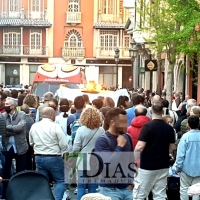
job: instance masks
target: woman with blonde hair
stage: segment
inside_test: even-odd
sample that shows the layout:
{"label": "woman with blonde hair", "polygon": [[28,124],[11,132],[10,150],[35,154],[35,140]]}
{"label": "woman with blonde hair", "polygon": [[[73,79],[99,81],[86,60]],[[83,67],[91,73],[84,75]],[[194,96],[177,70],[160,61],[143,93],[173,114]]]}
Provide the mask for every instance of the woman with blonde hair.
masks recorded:
{"label": "woman with blonde hair", "polygon": [[95,147],[95,143],[98,137],[102,135],[105,131],[104,130],[101,126],[102,122],[102,119],[98,110],[94,108],[86,108],[82,113],[80,117],[80,122],[82,126],[78,128],[76,134],[73,147],[73,152],[76,152],[87,153],[87,156],[86,165],[83,165],[84,161],[78,165],[78,194],[77,199],[80,200],[83,195],[85,195],[85,191],[87,188],[89,193],[96,193],[96,188],[97,190],[98,186],[93,180],[91,183],[84,183],[79,181],[81,176],[86,176],[90,171],[90,154],[94,148]]}
{"label": "woman with blonde hair", "polygon": [[107,107],[114,108],[115,107],[115,103],[113,99],[109,97],[105,97],[107,98],[104,98],[103,103],[103,107]]}

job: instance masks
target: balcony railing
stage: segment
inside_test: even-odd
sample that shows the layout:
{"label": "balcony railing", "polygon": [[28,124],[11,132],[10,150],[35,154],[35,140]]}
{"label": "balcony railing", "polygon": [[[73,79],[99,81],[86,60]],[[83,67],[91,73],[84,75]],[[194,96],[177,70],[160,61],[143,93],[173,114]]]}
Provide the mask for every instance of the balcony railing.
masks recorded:
{"label": "balcony railing", "polygon": [[0,11],[0,19],[37,19],[44,20],[45,18],[45,12],[47,11],[41,12],[30,12],[22,10],[20,11]]}
{"label": "balcony railing", "polygon": [[73,24],[77,24],[81,23],[81,12],[66,12],[66,23]]}
{"label": "balcony railing", "polygon": [[47,56],[48,54],[48,47],[44,46],[30,46],[22,45],[24,46],[18,45],[0,45],[0,54],[7,55],[31,55],[35,56],[42,55]]}
{"label": "balcony railing", "polygon": [[[115,48],[113,47],[97,47],[96,50],[96,57],[107,57],[114,58],[115,52]],[[124,48],[126,47],[120,48],[119,46],[120,52],[120,57],[124,57],[128,58],[129,56],[129,48]]]}
{"label": "balcony railing", "polygon": [[63,47],[62,50],[62,57],[67,60],[71,58],[75,58],[80,59],[78,58],[83,59],[85,56],[85,47]]}

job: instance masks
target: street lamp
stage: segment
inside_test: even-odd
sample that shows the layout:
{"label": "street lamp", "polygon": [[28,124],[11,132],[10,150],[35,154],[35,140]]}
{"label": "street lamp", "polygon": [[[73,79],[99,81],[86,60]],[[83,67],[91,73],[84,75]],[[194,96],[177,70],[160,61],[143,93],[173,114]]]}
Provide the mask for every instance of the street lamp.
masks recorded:
{"label": "street lamp", "polygon": [[117,84],[116,90],[118,87],[118,67],[119,57],[119,53],[120,51],[118,47],[116,47],[115,52],[115,56],[114,56],[116,64],[116,71],[117,69],[116,73],[117,71],[116,76],[116,86]]}

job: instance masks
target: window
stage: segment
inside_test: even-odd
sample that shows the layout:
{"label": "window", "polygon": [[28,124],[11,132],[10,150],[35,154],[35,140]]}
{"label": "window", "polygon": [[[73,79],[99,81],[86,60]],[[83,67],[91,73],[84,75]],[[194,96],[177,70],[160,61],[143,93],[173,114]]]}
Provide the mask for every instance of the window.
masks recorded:
{"label": "window", "polygon": [[71,12],[79,12],[79,8],[80,10],[79,5],[79,0],[69,0],[68,7],[68,11]]}
{"label": "window", "polygon": [[31,44],[30,48],[31,54],[41,54],[42,52],[42,30],[40,29],[31,29],[30,34],[30,46]]}
{"label": "window", "polygon": [[40,0],[33,0],[31,1],[32,5],[31,3],[32,7],[32,12],[40,12]]}
{"label": "window", "polygon": [[116,67],[112,66],[103,66],[99,67],[99,80],[100,84],[104,84],[107,88],[112,87],[114,86],[115,88],[116,82]]}
{"label": "window", "polygon": [[21,44],[21,36],[20,29],[4,29],[4,46],[6,46],[10,48],[17,47],[19,47]]}
{"label": "window", "polygon": [[[106,50],[109,55],[110,55],[111,52],[112,56],[114,53],[114,48],[118,46],[118,31],[102,31],[104,30],[100,31],[100,39],[101,51],[104,51],[104,55]],[[110,53],[108,53],[109,51]]]}
{"label": "window", "polygon": [[126,49],[124,50],[128,50],[130,46],[130,35],[124,35],[124,46],[122,46]]}
{"label": "window", "polygon": [[14,12],[19,10],[18,5],[19,7],[19,1],[17,0],[9,0],[9,11]]}
{"label": "window", "polygon": [[114,14],[114,0],[101,0],[101,8],[102,14]]}
{"label": "window", "polygon": [[82,41],[81,36],[79,32],[75,30],[71,30],[71,32],[70,30],[66,36],[64,44],[65,47],[82,47]]}

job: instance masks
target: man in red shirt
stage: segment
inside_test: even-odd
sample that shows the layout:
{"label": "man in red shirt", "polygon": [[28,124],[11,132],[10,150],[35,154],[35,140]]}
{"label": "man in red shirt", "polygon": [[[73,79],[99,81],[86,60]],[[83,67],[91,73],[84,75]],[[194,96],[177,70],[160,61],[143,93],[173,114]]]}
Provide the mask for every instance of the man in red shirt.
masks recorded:
{"label": "man in red shirt", "polygon": [[0,92],[0,113],[4,113],[5,111],[5,103],[7,96],[4,92]]}

